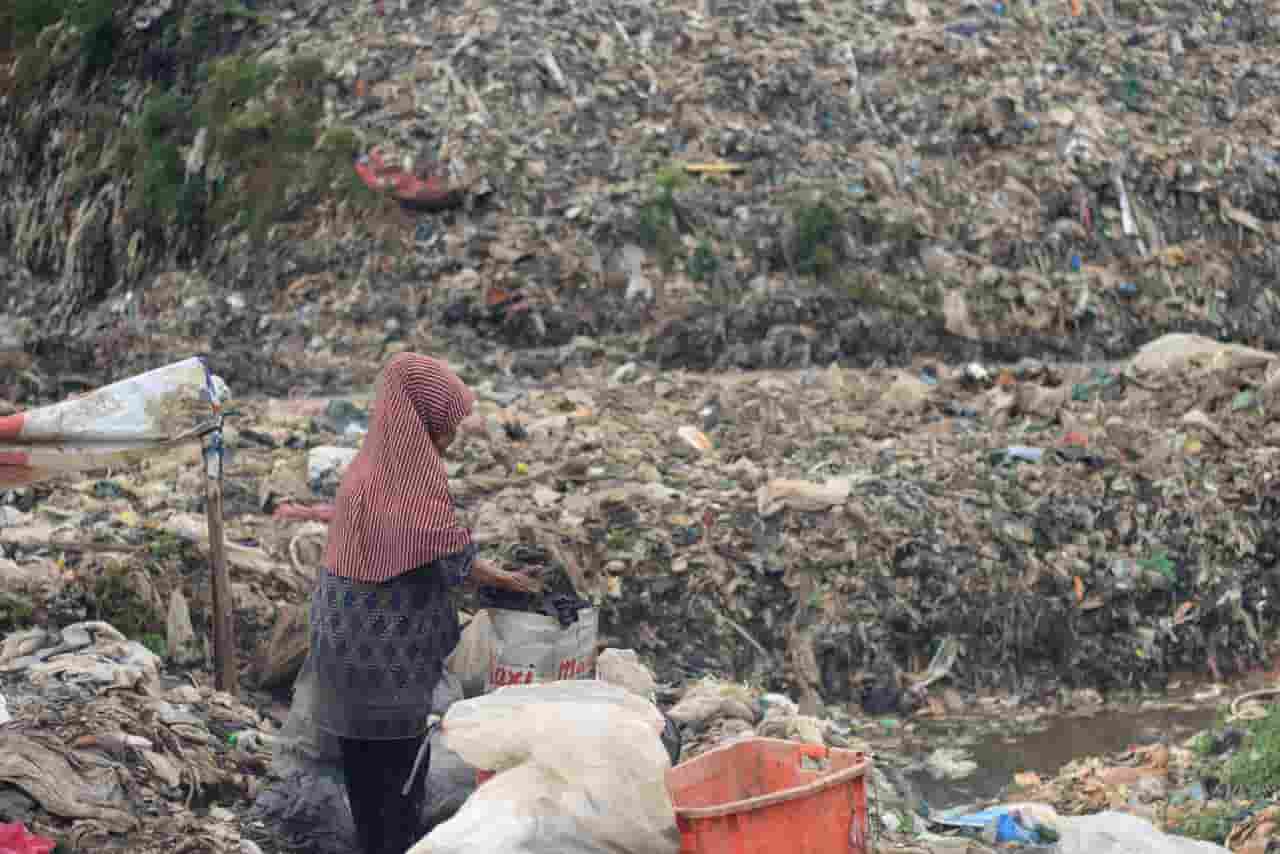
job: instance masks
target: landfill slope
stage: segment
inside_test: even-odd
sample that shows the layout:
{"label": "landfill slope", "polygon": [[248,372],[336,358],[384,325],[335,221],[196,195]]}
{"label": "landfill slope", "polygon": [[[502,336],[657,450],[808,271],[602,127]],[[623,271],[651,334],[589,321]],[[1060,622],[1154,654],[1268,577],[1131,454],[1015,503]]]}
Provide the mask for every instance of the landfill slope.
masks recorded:
{"label": "landfill slope", "polygon": [[[1262,2],[1159,7],[1145,2],[942,4],[923,2],[509,2],[256,3],[239,10],[200,0],[131,1],[89,21],[71,16],[36,34],[17,35],[0,97],[0,232],[9,248],[0,286],[14,347],[54,370],[121,371],[180,352],[189,338],[224,355],[231,384],[283,393],[292,385],[340,389],[394,347],[516,351],[507,368],[537,375],[602,354],[579,346],[585,336],[606,353],[638,355],[670,368],[786,368],[831,362],[902,364],[921,352],[959,359],[1117,359],[1164,331],[1192,331],[1275,347],[1276,153],[1258,141],[1274,137],[1274,8]],[[374,149],[453,189],[454,209],[408,211],[359,189],[353,159]],[[88,36],[110,34],[109,51]]]}
{"label": "landfill slope", "polygon": [[[553,563],[600,605],[602,642],[638,651],[675,701],[708,674],[754,686],[681,723],[692,754],[744,731],[858,746],[828,724],[997,703],[1012,713],[1071,689],[1154,689],[1180,678],[1230,680],[1273,660],[1278,597],[1276,293],[1275,2],[822,3],[785,0],[326,2],[170,0],[22,3],[0,14],[0,415],[44,404],[202,352],[235,391],[225,490],[230,576],[245,701],[209,689],[210,598],[201,465],[195,449],[0,493],[0,692],[14,721],[0,735],[0,817],[65,834],[77,850],[234,851],[272,834],[241,817],[269,770],[262,752],[226,745],[232,732],[271,728],[306,649],[305,602],[324,541],[323,504],[360,439],[369,385],[389,355],[409,348],[446,356],[476,389],[493,429],[451,464],[458,499],[486,549],[505,561]],[[373,149],[451,188],[444,210],[411,211],[363,185],[354,167]],[[1067,803],[1088,769],[1035,795],[1066,810],[1124,803],[1110,781]],[[759,694],[769,688],[795,700],[772,718]]]}

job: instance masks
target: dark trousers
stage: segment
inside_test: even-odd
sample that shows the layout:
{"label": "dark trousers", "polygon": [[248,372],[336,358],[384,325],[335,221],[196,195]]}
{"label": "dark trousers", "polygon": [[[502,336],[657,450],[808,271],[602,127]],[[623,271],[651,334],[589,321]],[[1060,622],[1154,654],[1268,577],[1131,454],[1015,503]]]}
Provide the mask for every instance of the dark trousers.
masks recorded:
{"label": "dark trousers", "polygon": [[341,739],[342,761],[346,785],[358,839],[364,854],[403,854],[419,840],[420,813],[423,803],[429,756],[429,746],[407,797],[402,793],[422,743],[421,739],[397,740],[363,740]]}

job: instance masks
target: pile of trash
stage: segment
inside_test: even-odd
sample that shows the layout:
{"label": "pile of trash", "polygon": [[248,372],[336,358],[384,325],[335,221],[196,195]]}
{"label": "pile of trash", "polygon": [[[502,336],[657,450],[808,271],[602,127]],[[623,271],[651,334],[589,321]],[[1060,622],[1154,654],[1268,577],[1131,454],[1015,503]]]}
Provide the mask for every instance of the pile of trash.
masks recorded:
{"label": "pile of trash", "polygon": [[[90,69],[105,78],[103,110],[131,121],[93,123],[74,72],[83,64],[73,25],[56,21],[13,69],[0,150],[0,232],[11,235],[13,271],[0,276],[32,344],[54,335],[80,371],[193,348],[218,350],[236,361],[224,374],[233,385],[283,394],[291,384],[329,384],[367,368],[390,342],[492,351],[494,342],[537,352],[502,355],[541,375],[582,356],[560,352],[585,335],[624,359],[644,354],[670,368],[801,367],[843,357],[864,366],[938,353],[950,358],[1121,358],[1154,335],[1179,329],[1275,344],[1279,305],[1265,293],[1275,259],[1277,152],[1261,141],[1271,132],[1268,4],[1257,2],[1167,8],[1142,0],[1111,8],[1085,2],[943,5],[915,0],[877,0],[825,9],[799,2],[681,4],[674,2],[465,2],[446,7],[405,0],[336,5],[307,0],[242,16],[205,2],[118,2],[116,55]],[[308,95],[307,137],[341,166],[323,186],[272,186],[288,203],[248,241],[254,175],[217,142],[257,116],[226,109],[230,130],[188,107],[216,62],[226,72],[306,58],[305,79],[262,91],[264,101]],[[165,175],[146,173],[125,153],[146,144],[173,156]],[[411,208],[370,213],[350,188],[377,188]],[[52,150],[20,128],[24,109],[60,141]],[[178,130],[158,119],[185,110]]]}
{"label": "pile of trash", "polygon": [[[1274,484],[1265,477],[1280,446],[1280,429],[1266,414],[1278,374],[1273,354],[1186,335],[1159,338],[1127,363],[1106,366],[926,364],[914,372],[827,370],[711,376],[641,369],[613,375],[582,368],[563,386],[460,370],[473,378],[489,438],[470,442],[449,462],[456,498],[484,551],[507,565],[545,565],[595,608],[602,644],[639,651],[667,685],[716,676],[790,694],[806,715],[821,716],[853,702],[870,714],[937,710],[944,691],[1051,696],[1060,688],[1159,688],[1179,670],[1227,679],[1265,663],[1279,595],[1271,571],[1278,540]],[[99,477],[10,490],[0,495],[0,629],[31,625],[57,628],[98,616],[183,663],[208,660],[207,542],[200,457],[195,448],[150,458]],[[323,548],[333,488],[365,431],[367,396],[332,399],[245,401],[225,432],[227,553],[246,685],[287,689],[306,654],[305,600]]]}
{"label": "pile of trash", "polygon": [[[961,842],[975,850],[1015,847],[1069,852],[1108,850],[1158,854],[1226,849],[1181,838],[1218,836],[1237,854],[1262,854],[1280,824],[1267,800],[1220,799],[1205,778],[1213,761],[1251,755],[1278,719],[1274,710],[1245,698],[1233,727],[1200,735],[1182,745],[1156,744],[1105,759],[1085,759],[1068,765],[1053,780],[1019,774],[1008,803],[992,807],[930,809],[902,772],[907,763],[893,737],[875,737],[881,722],[844,715],[828,718],[802,714],[794,699],[711,677],[678,688],[660,683],[634,651],[611,649],[601,652],[598,680],[506,687],[465,701],[460,674],[452,671],[436,690],[433,719],[445,722],[433,733],[421,852],[478,850],[469,823],[487,821],[478,771],[499,772],[566,751],[525,754],[516,742],[553,746],[552,732],[573,732],[573,775],[562,768],[555,779],[576,779],[594,765],[581,759],[594,751],[583,727],[563,727],[571,709],[549,707],[547,727],[536,728],[528,702],[569,703],[582,715],[599,705],[639,710],[662,769],[756,737],[844,749],[875,755],[866,783],[870,824],[878,851],[944,851]],[[8,635],[0,652],[0,692],[9,718],[0,729],[0,824],[14,823],[38,836],[96,849],[126,838],[131,850],[160,852],[184,841],[192,852],[249,854],[290,850],[339,853],[351,849],[352,831],[339,769],[321,742],[292,740],[291,717],[266,694],[248,694],[242,701],[208,689],[195,674],[178,672],[145,647],[101,622],[74,624],[59,632],[29,630]],[[601,720],[600,738],[620,749],[641,749],[643,742],[617,739],[618,722]],[[589,848],[598,834],[585,813],[566,832]],[[518,798],[527,770],[487,792],[486,797]],[[457,723],[491,719],[510,743]],[[489,822],[486,837],[527,838],[516,822],[505,830]],[[669,806],[651,805],[636,821],[659,821]],[[603,797],[605,782],[589,783],[593,797]],[[668,735],[674,725],[680,745],[673,751]],[[562,803],[579,803],[571,787]]]}
{"label": "pile of trash", "polygon": [[[196,677],[180,678],[163,666],[159,655],[102,621],[71,624],[60,631],[31,630],[7,633],[0,651],[0,690],[8,716],[0,727],[0,825],[20,825],[38,837],[55,839],[75,851],[110,850],[123,838],[131,852],[189,851],[195,854],[251,854],[258,849],[241,836],[241,811],[256,794],[269,760],[260,735],[276,726],[254,706],[213,690]],[[16,850],[38,852],[29,838]]]}

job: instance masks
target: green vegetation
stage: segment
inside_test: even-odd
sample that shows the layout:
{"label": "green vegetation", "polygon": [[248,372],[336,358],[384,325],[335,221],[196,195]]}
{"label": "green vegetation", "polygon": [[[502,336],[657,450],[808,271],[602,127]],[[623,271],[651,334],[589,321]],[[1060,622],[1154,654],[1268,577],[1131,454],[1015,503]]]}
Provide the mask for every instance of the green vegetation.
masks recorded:
{"label": "green vegetation", "polygon": [[[196,99],[172,92],[155,93],[146,103],[135,124],[130,153],[137,178],[132,206],[155,222],[218,227],[231,224],[247,229],[254,240],[263,240],[271,226],[286,217],[296,202],[309,193],[337,192],[341,197],[361,203],[373,203],[375,198],[358,179],[350,165],[362,142],[351,129],[322,129],[324,62],[313,56],[299,56],[284,67],[234,56],[217,60],[202,69],[203,87]],[[188,175],[184,151],[200,145],[209,168]],[[199,128],[206,129],[203,140],[196,135]]]}
{"label": "green vegetation", "polygon": [[1170,827],[1171,831],[1179,835],[1222,845],[1238,817],[1238,810],[1232,810],[1226,807],[1212,807],[1187,817]]}
{"label": "green vegetation", "polygon": [[800,206],[795,213],[795,263],[797,271],[805,275],[826,276],[835,270],[839,251],[838,244],[843,226],[839,212],[825,200],[819,200],[813,203]]}
{"label": "green vegetation", "polygon": [[1193,753],[1202,758],[1208,758],[1212,756],[1216,741],[1214,736],[1209,732],[1201,732],[1192,739],[1189,746]]}
{"label": "green vegetation", "polygon": [[858,200],[846,189],[827,183],[805,183],[783,191],[781,202],[786,211],[789,224],[786,247],[788,265],[794,273],[823,280],[835,279],[841,271],[841,264],[846,259],[845,236],[850,227]]}
{"label": "green vegetation", "polygon": [[1226,763],[1224,781],[1235,791],[1251,798],[1264,798],[1280,794],[1280,705],[1272,705],[1265,717],[1247,724],[1245,741]]}
{"label": "green vegetation", "polygon": [[85,65],[85,73],[93,74],[110,66],[114,58],[120,33],[114,19],[114,0],[81,0],[69,4],[65,19],[80,33],[80,49]]}
{"label": "green vegetation", "polygon": [[[1222,742],[1221,734],[1228,725],[1226,719],[1220,719],[1214,728],[1196,736],[1188,746],[1202,760],[1201,775],[1219,778],[1228,790],[1228,797],[1255,800],[1273,799],[1280,794],[1280,704],[1272,704],[1263,718],[1242,723],[1238,722],[1232,725],[1244,731],[1243,739],[1238,747],[1224,756],[1219,756]],[[1212,838],[1211,815],[1203,813],[1195,819],[1201,824],[1196,828],[1181,831],[1186,834],[1208,839]]]}
{"label": "green vegetation", "polygon": [[135,203],[149,213],[160,213],[177,208],[185,175],[183,160],[177,138],[187,124],[190,108],[189,99],[175,93],[166,93],[154,97],[146,103],[136,124],[138,138],[136,170],[137,174]]}
{"label": "green vegetation", "polygon": [[0,8],[0,51],[26,52],[36,48],[39,37],[48,28],[64,23],[74,28],[79,35],[79,46],[86,72],[92,73],[108,67],[113,60],[120,33],[114,19],[114,0],[11,0]]}
{"label": "green vegetation", "polygon": [[135,638],[164,631],[163,617],[154,607],[139,595],[136,584],[130,578],[131,572],[126,567],[108,568],[94,580],[90,594],[94,610],[94,619],[103,620],[110,623],[127,637]]}
{"label": "green vegetation", "polygon": [[43,30],[61,21],[68,5],[66,0],[11,0],[0,8],[0,50],[18,50],[31,46]]}
{"label": "green vegetation", "polygon": [[11,593],[0,591],[0,636],[16,630],[29,627],[31,623],[34,613],[33,605],[26,599]]}
{"label": "green vegetation", "polygon": [[16,70],[8,79],[0,72],[0,94],[11,94],[9,113],[20,129],[24,148],[35,158],[45,146],[43,113],[25,108],[55,79],[97,80],[110,67],[138,66],[145,79],[167,74],[164,85],[152,87],[137,113],[121,124],[116,117],[85,108],[72,138],[83,140],[67,179],[72,192],[88,192],[110,178],[129,175],[131,191],[124,213],[154,241],[197,249],[208,235],[226,227],[244,228],[256,242],[265,238],[273,225],[305,211],[310,202],[332,197],[368,213],[389,208],[389,200],[367,189],[351,167],[364,142],[350,129],[325,128],[323,87],[329,77],[322,59],[302,54],[278,65],[234,55],[216,56],[226,45],[227,26],[236,19],[257,21],[260,16],[239,4],[214,0],[186,0],[126,47],[115,0],[12,0],[0,4],[0,59],[17,58]]}
{"label": "green vegetation", "polygon": [[681,239],[675,194],[688,185],[688,178],[682,169],[677,166],[661,168],[655,177],[655,187],[650,197],[640,209],[640,239],[656,251],[661,268],[668,274],[674,270],[678,261],[683,255],[683,244]]}
{"label": "green vegetation", "polygon": [[687,261],[686,270],[691,279],[696,282],[701,282],[711,279],[719,269],[719,261],[710,242],[706,240],[702,240]]}

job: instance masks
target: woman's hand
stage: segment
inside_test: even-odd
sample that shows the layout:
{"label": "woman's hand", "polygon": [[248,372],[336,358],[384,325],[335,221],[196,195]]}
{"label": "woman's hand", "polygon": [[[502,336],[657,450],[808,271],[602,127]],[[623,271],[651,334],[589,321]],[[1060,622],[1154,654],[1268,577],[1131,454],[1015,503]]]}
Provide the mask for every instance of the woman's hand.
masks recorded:
{"label": "woman's hand", "polygon": [[515,572],[499,570],[504,576],[502,582],[499,586],[503,586],[507,589],[515,592],[527,594],[537,594],[542,592],[543,585],[541,580],[527,572]]}
{"label": "woman's hand", "polygon": [[527,573],[507,571],[498,567],[490,561],[478,557],[473,564],[470,576],[472,583],[479,586],[489,586],[520,593],[533,594],[542,592],[543,586],[541,580]]}

